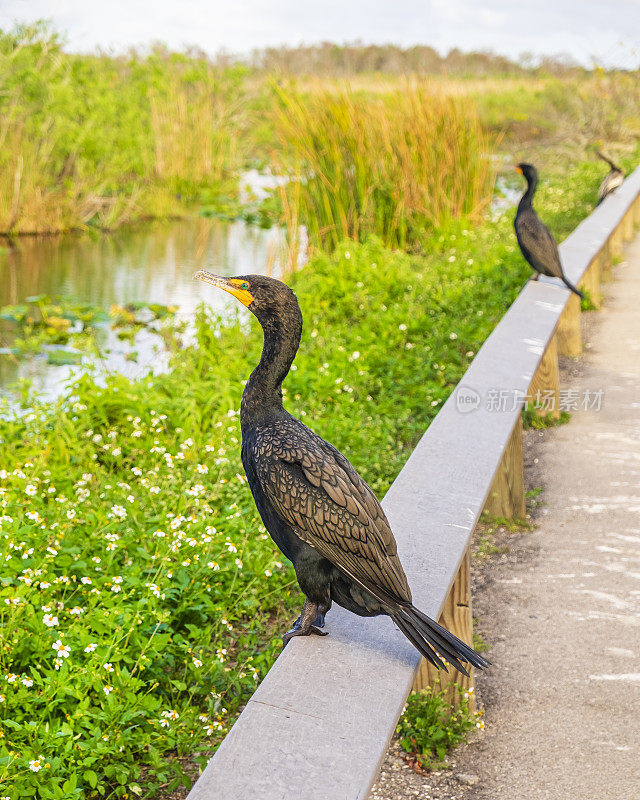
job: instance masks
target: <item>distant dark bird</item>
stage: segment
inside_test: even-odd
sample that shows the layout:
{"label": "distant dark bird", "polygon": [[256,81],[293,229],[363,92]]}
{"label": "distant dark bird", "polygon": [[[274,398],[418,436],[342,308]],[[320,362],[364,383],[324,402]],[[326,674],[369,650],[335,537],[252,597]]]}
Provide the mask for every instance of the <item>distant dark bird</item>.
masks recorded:
{"label": "distant dark bird", "polygon": [[519,246],[525,258],[535,272],[533,280],[537,280],[540,274],[560,278],[569,289],[583,299],[583,295],[564,275],[557,244],[549,230],[537,215],[532,206],[532,199],[537,188],[538,176],[536,168],[530,164],[520,163],[515,168],[527,179],[527,189],[520,200],[514,222],[515,231]]}
{"label": "distant dark bird", "polygon": [[283,636],[283,645],[296,635],[323,634],[324,618],[333,601],[359,616],[389,615],[424,657],[438,667],[444,667],[440,657],[464,673],[464,661],[483,669],[489,663],[455,636],[413,606],[411,594],[390,526],[377,498],[347,459],[336,449],[283,409],[281,387],[299,347],[303,321],[295,293],[282,282],[258,274],[225,279],[200,270],[194,276],[233,295],[257,317],[264,331],[262,358],[247,382],[241,403],[242,461],[258,511],[273,540],[294,566],[299,585],[306,598],[299,618]]}
{"label": "distant dark bird", "polygon": [[619,167],[615,165],[612,161],[599,151],[596,152],[597,156],[609,165],[610,170],[603,180],[598,191],[598,205],[604,200],[606,196],[610,194],[623,183],[625,175],[624,171]]}

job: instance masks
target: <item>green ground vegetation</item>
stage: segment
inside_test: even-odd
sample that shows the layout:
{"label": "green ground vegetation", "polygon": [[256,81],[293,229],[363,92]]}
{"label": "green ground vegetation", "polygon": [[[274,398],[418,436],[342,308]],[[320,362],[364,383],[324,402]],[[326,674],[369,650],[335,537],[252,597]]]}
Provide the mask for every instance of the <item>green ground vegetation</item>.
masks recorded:
{"label": "green ground vegetation", "polygon": [[401,746],[409,763],[424,771],[441,768],[446,755],[454,748],[467,740],[469,732],[475,728],[483,728],[482,711],[473,713],[469,710],[469,694],[457,687],[460,697],[456,708],[446,698],[446,690],[439,692],[429,689],[413,693],[409,697],[396,731]]}

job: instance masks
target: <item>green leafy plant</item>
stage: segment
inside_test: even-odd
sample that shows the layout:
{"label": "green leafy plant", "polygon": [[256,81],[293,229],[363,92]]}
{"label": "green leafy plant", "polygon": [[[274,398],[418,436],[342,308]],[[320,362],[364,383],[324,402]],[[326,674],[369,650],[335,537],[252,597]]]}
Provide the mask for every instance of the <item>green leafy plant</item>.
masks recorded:
{"label": "green leafy plant", "polygon": [[536,406],[528,403],[522,411],[522,420],[524,429],[535,429],[540,430],[560,426],[568,423],[571,418],[571,413],[562,410],[557,418],[551,413],[540,415]]}
{"label": "green leafy plant", "polygon": [[581,311],[590,311],[597,310],[598,306],[593,300],[590,291],[586,289],[582,288],[583,296],[580,301],[580,307]]}
{"label": "green leafy plant", "polygon": [[168,342],[171,335],[179,332],[182,323],[173,323],[177,307],[155,303],[131,302],[123,306],[113,305],[109,314],[97,306],[79,302],[73,298],[58,296],[39,295],[27,298],[25,302],[17,305],[8,305],[0,308],[0,318],[8,328],[7,339],[9,345],[2,354],[21,359],[39,353],[45,353],[49,363],[57,365],[81,363],[83,354],[96,356],[99,350],[95,334],[111,320],[112,327],[118,331],[118,337],[132,344],[137,333],[143,329],[150,330]]}
{"label": "green leafy plant", "polygon": [[408,756],[409,763],[414,763],[423,770],[431,770],[438,767],[452,749],[467,740],[468,734],[471,729],[484,727],[482,712],[472,713],[469,709],[469,694],[456,686],[460,696],[456,708],[445,699],[446,691],[435,692],[431,688],[410,694],[396,730],[401,747]]}

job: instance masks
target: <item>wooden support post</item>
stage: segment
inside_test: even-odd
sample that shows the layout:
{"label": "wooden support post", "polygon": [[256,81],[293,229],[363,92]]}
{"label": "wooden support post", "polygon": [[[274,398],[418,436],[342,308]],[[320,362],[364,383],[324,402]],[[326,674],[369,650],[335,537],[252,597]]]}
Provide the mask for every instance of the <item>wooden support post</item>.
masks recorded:
{"label": "wooden support post", "polygon": [[[471,549],[467,549],[439,619],[440,623],[464,642],[473,647],[473,627],[471,597]],[[413,686],[413,691],[419,691],[431,686],[437,691],[447,689],[447,700],[455,706],[459,705],[459,693],[456,689],[455,684],[468,693],[474,684],[473,669],[469,666],[469,677],[450,667],[448,673],[438,670],[423,658]],[[469,695],[469,708],[471,712],[475,711],[474,695],[471,691]]]}
{"label": "wooden support post", "polygon": [[601,282],[609,282],[612,278],[612,258],[609,241],[607,242],[600,251],[598,255],[598,258],[600,262],[600,276]]}
{"label": "wooden support post", "polygon": [[623,218],[622,226],[623,230],[623,237],[626,242],[632,239],[634,235],[634,212],[631,206]]}
{"label": "wooden support post", "polygon": [[557,351],[556,336],[551,339],[530,385],[529,392],[531,403],[535,405],[538,416],[551,416],[556,419],[560,417],[558,355]]}
{"label": "wooden support post", "polygon": [[589,292],[589,296],[595,308],[599,308],[601,303],[600,280],[600,256],[598,255],[593,259],[585,273],[579,287],[585,289]]}
{"label": "wooden support post", "polygon": [[580,322],[580,298],[572,292],[560,318],[556,334],[558,354],[573,357],[581,356],[582,351],[582,346]]}
{"label": "wooden support post", "polygon": [[618,225],[616,229],[612,232],[609,239],[610,245],[610,251],[613,258],[617,258],[621,256],[622,252],[622,226]]}
{"label": "wooden support post", "polygon": [[503,454],[501,462],[495,476],[485,505],[484,512],[494,517],[516,518],[523,519],[525,515],[524,470],[523,461],[522,418],[519,416]]}

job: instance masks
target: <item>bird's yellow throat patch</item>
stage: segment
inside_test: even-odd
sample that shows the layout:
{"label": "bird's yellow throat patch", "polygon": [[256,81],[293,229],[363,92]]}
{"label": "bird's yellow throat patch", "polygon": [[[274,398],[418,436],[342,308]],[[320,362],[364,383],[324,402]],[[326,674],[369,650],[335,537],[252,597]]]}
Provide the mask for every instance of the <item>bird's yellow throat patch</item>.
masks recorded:
{"label": "bird's yellow throat patch", "polygon": [[241,303],[247,307],[252,303],[254,298],[249,290],[249,284],[248,282],[236,279],[230,279],[228,282],[229,286],[226,290],[238,299]]}

